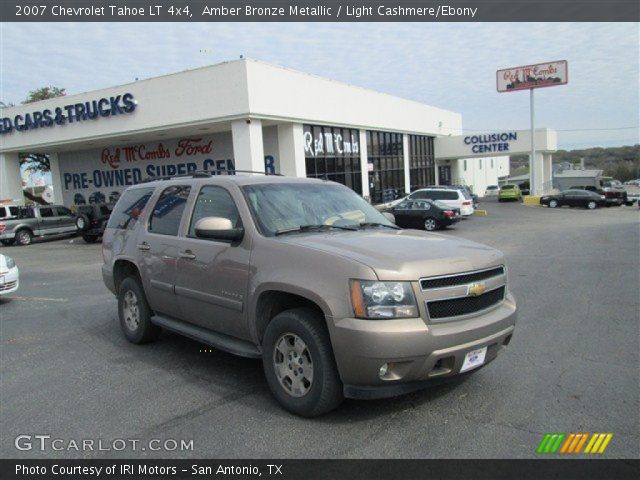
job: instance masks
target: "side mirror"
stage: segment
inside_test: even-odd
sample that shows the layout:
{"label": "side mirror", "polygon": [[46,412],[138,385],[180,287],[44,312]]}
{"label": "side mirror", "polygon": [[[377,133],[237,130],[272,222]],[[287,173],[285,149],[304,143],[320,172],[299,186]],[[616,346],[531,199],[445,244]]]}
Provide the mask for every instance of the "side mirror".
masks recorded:
{"label": "side mirror", "polygon": [[395,217],[392,213],[388,212],[382,212],[382,215],[386,217],[391,223],[395,224],[396,222]]}
{"label": "side mirror", "polygon": [[222,217],[206,217],[199,220],[196,224],[195,229],[195,233],[198,238],[221,240],[234,242],[239,241],[243,238],[244,230],[242,227],[234,228],[230,220]]}

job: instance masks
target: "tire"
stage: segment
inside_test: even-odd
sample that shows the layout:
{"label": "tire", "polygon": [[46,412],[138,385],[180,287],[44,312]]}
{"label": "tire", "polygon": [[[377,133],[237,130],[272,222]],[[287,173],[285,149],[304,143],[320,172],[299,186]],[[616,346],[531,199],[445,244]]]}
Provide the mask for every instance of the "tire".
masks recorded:
{"label": "tire", "polygon": [[592,210],[596,208],[596,206],[597,206],[595,201],[591,201],[587,203],[587,208]]}
{"label": "tire", "polygon": [[79,214],[76,219],[75,222],[76,227],[79,232],[81,232],[86,231],[89,227],[90,221],[89,223],[89,218],[84,214]]}
{"label": "tire", "polygon": [[425,230],[429,231],[433,231],[437,230],[437,223],[435,219],[430,217],[426,218],[424,222],[424,226]]}
{"label": "tire", "polygon": [[33,236],[33,234],[27,229],[23,229],[16,232],[15,237],[15,242],[17,245],[24,246],[31,244]]}
{"label": "tire", "polygon": [[91,243],[95,243],[98,239],[99,238],[98,235],[95,235],[83,234],[82,237],[85,242],[91,244]]}
{"label": "tire", "polygon": [[[336,408],[344,399],[343,392],[327,328],[321,315],[310,309],[298,308],[285,311],[275,316],[268,325],[263,340],[263,365],[267,382],[274,396],[284,409],[295,414],[306,417],[312,417],[324,414]],[[300,379],[290,374],[300,372]],[[300,382],[294,385],[293,380]],[[292,355],[290,359],[285,353]],[[306,377],[310,372],[311,378]],[[308,369],[310,362],[312,369]]]}
{"label": "tire", "polygon": [[160,327],[151,323],[151,310],[146,299],[143,289],[138,279],[134,277],[127,277],[121,282],[118,292],[118,311],[120,323],[123,332],[128,341],[135,344],[142,344],[150,342],[156,339],[161,331]]}
{"label": "tire", "polygon": [[555,200],[551,200],[549,203],[549,208],[557,208],[559,206],[557,201]]}
{"label": "tire", "polygon": [[10,246],[14,244],[15,240],[15,238],[13,239],[6,239],[0,240],[1,244],[5,246]]}

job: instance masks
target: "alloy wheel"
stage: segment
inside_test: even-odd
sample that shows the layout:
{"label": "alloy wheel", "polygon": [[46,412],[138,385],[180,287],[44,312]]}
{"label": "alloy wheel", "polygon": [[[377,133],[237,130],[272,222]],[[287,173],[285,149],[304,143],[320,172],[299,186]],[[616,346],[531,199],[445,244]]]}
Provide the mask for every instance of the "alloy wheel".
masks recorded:
{"label": "alloy wheel", "polygon": [[313,383],[313,363],[310,351],[306,344],[298,335],[291,333],[285,333],[279,337],[275,344],[273,355],[273,360],[274,370],[280,384],[288,394],[294,397],[302,397],[308,393]]}
{"label": "alloy wheel", "polygon": [[436,229],[436,223],[434,219],[430,218],[429,218],[425,220],[425,229],[429,231],[432,231]]}
{"label": "alloy wheel", "polygon": [[140,313],[138,304],[138,300],[136,295],[133,291],[129,290],[125,293],[123,305],[123,312],[125,323],[128,329],[134,332],[138,327],[140,323]]}

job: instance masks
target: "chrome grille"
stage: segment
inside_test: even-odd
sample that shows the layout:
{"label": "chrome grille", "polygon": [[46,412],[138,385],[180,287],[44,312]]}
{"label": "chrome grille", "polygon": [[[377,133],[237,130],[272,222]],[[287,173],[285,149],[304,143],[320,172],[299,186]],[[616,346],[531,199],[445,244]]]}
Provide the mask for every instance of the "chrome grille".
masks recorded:
{"label": "chrome grille", "polygon": [[2,284],[0,284],[0,291],[4,291],[9,290],[15,287],[17,282],[15,281],[11,281],[13,282],[9,282]]}
{"label": "chrome grille", "polygon": [[423,294],[428,319],[434,321],[457,320],[478,314],[486,310],[499,306],[505,300],[507,291],[506,284],[506,272],[504,266],[499,266],[486,269],[443,276],[423,278],[419,281]]}
{"label": "chrome grille", "polygon": [[461,285],[486,279],[500,275],[504,275],[504,267],[502,266],[474,272],[470,272],[461,274],[427,278],[420,281],[421,288],[424,290],[434,288],[438,288],[457,285]]}

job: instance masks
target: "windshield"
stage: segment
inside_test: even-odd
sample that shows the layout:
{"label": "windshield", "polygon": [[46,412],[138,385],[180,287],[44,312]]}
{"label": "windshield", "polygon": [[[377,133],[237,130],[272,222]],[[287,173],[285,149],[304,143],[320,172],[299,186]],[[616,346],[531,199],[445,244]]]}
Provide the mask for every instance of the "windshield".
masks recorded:
{"label": "windshield", "polygon": [[312,225],[322,225],[340,227],[358,227],[362,224],[378,223],[386,226],[395,227],[390,221],[362,198],[346,186],[330,183],[299,183],[279,184],[255,184],[242,187],[253,215],[262,233],[273,237],[276,233]]}

